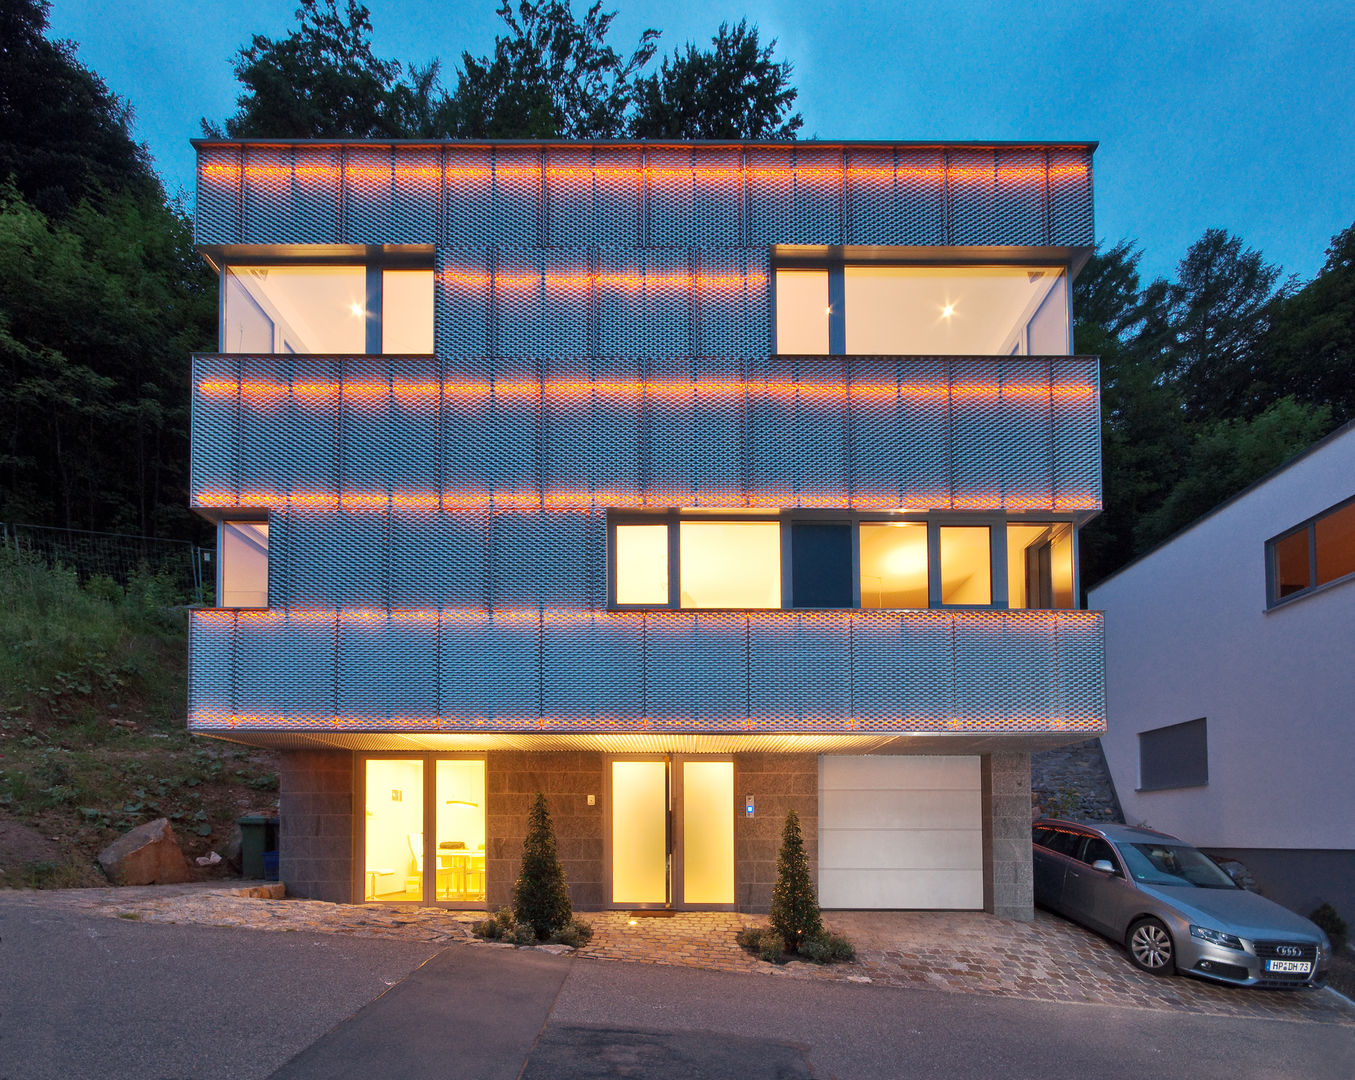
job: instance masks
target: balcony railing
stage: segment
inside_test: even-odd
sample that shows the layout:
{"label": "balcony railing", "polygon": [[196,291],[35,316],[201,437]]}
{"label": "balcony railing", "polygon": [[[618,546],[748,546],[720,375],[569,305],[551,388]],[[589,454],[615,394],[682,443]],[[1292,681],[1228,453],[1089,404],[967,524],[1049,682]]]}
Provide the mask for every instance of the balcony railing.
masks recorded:
{"label": "balcony railing", "polygon": [[198,610],[192,614],[190,650],[190,727],[196,731],[668,733],[1098,733],[1104,729],[1102,617],[1094,611],[1020,611],[615,612],[588,610],[318,608],[258,611]]}

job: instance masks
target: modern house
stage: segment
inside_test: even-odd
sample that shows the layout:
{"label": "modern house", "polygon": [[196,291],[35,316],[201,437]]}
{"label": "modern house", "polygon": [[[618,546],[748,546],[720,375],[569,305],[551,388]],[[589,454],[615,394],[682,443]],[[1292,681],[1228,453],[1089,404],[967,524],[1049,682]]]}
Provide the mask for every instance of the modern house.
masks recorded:
{"label": "modern house", "polygon": [[1355,922],[1355,729],[1352,725],[1355,676],[1355,425],[1347,424],[1091,590],[1089,601],[1106,612],[1106,678],[1110,730],[1101,740],[1126,819],[1180,835],[1217,856],[1238,859],[1249,869],[1266,895],[1304,915],[1325,901]]}
{"label": "modern house", "polygon": [[198,734],[283,749],[281,871],[290,892],[318,898],[499,906],[509,900],[533,793],[547,794],[576,907],[767,908],[786,811],[799,812],[825,907],[978,909],[1031,917],[1029,752],[1104,731],[1102,617],[1077,608],[1077,530],[1101,508],[1097,360],[1070,354],[1070,281],[1093,248],[1091,145],[284,143],[200,141],[196,241],[221,278],[221,352],[194,358],[192,506],[220,526],[219,607],[192,615],[189,727]]}

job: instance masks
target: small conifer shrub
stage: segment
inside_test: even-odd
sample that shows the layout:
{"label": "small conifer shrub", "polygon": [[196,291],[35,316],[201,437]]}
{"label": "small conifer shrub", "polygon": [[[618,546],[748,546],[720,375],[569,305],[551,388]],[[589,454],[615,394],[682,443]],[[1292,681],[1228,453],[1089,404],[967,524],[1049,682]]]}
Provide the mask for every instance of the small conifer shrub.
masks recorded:
{"label": "small conifer shrub", "polygon": [[820,910],[811,877],[797,814],[792,810],[787,814],[778,862],[778,878],[773,888],[770,921],[772,928],[780,934],[788,950],[798,951],[806,939],[822,936],[823,928]]}
{"label": "small conifer shrub", "polygon": [[544,793],[538,793],[529,814],[527,834],[525,838],[520,873],[514,888],[513,909],[517,926],[531,926],[538,940],[546,941],[572,923],[572,911],[563,868],[558,857],[555,837]]}

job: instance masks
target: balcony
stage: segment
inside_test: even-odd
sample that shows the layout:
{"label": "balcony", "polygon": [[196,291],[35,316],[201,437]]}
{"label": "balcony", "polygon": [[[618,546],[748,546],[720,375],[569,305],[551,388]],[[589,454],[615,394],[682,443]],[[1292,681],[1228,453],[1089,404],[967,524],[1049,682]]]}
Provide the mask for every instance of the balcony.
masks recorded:
{"label": "balcony", "polygon": [[192,613],[190,645],[190,729],[209,734],[441,733],[898,736],[1094,736],[1104,730],[1102,616],[1086,611],[1010,611],[612,612],[592,610],[311,608],[261,611],[198,610]]}

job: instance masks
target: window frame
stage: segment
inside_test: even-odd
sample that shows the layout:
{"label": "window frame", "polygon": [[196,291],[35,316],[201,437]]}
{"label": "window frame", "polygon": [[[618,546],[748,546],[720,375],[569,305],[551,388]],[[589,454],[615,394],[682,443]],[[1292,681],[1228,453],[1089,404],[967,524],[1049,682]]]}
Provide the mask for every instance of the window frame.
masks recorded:
{"label": "window frame", "polygon": [[[826,354],[807,354],[833,356],[859,355],[848,353],[846,347],[846,268],[853,267],[958,269],[1001,268],[1058,271],[1065,281],[1067,310],[1066,349],[1062,356],[1075,356],[1073,336],[1073,266],[1071,262],[1053,257],[1004,258],[942,257],[905,257],[891,254],[875,257],[864,255],[781,252],[773,251],[768,291],[769,318],[775,340],[777,321],[777,271],[823,271],[827,273],[828,328],[828,350]],[[803,354],[782,352],[779,341],[773,340],[773,355],[797,356]],[[1009,356],[1044,356],[1027,352],[993,355],[997,360]],[[930,355],[898,351],[886,355]]]}
{"label": "window frame", "polygon": [[[1080,610],[1077,522],[1072,514],[1043,514],[1031,519],[991,511],[971,512],[945,510],[908,512],[855,511],[842,509],[770,509],[759,512],[758,508],[669,508],[645,511],[627,508],[608,510],[606,524],[606,608],[615,611],[675,610],[696,612],[738,610],[761,611],[803,611],[844,610],[867,611],[917,610]],[[781,607],[777,608],[683,608],[680,603],[681,577],[679,526],[683,520],[709,522],[776,522],[780,528]],[[860,526],[877,523],[911,523],[927,525],[928,575],[928,607],[919,609],[863,608],[861,601]],[[1071,527],[1073,570],[1072,608],[1010,609],[1007,578],[1007,526],[1024,522],[1035,524],[1067,524]],[[794,604],[792,549],[792,530],[796,523],[849,524],[851,540],[852,605],[845,608],[802,607]],[[616,528],[620,525],[662,525],[668,527],[668,603],[619,604],[616,600]],[[943,604],[940,556],[940,530],[944,527],[981,527],[989,530],[990,604]]]}
{"label": "window frame", "polygon": [[[1266,610],[1270,611],[1290,603],[1355,580],[1355,571],[1325,582],[1317,583],[1317,547],[1316,526],[1318,522],[1355,504],[1355,494],[1328,507],[1266,540],[1264,546]],[[1278,582],[1277,546],[1294,535],[1307,531],[1308,579],[1311,584],[1283,597],[1277,595]]]}
{"label": "window frame", "polygon": [[[271,514],[266,510],[249,510],[216,518],[215,587],[213,609],[229,611],[256,611],[269,610],[271,601],[272,541]],[[260,524],[268,527],[269,541],[265,572],[265,603],[261,605],[226,605],[222,603],[226,571],[225,544],[225,528],[233,524]]]}
{"label": "window frame", "polygon": [[[372,356],[436,355],[436,269],[432,247],[419,246],[404,248],[369,248],[321,254],[280,252],[276,249],[253,250],[227,249],[209,254],[209,260],[218,273],[218,316],[217,351],[227,355],[254,355],[249,352],[230,353],[226,348],[227,320],[227,288],[229,271],[238,267],[343,267],[362,268],[366,270],[365,301],[366,315],[363,352],[349,355]],[[424,354],[382,352],[382,333],[384,313],[383,272],[388,270],[425,270],[434,274],[434,301],[433,350]],[[270,352],[257,355],[291,355],[300,356],[329,355],[324,353],[278,353]]]}

